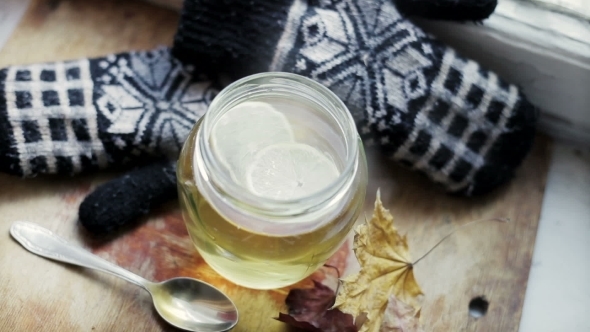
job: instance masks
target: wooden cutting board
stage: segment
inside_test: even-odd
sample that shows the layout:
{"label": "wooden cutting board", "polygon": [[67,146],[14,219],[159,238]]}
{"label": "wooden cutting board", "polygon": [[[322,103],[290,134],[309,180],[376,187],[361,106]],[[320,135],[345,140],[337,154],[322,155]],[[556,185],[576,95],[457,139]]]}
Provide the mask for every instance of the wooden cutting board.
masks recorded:
{"label": "wooden cutting board", "polygon": [[[137,228],[113,238],[98,240],[88,238],[76,223],[78,204],[94,187],[119,174],[103,173],[84,177],[45,177],[25,180],[0,174],[0,298],[2,302],[0,313],[0,331],[152,331],[173,330],[156,315],[147,293],[133,285],[101,273],[52,262],[28,253],[9,237],[8,229],[14,220],[33,221],[86,248],[146,278],[157,281],[180,275],[200,278],[218,286],[238,304],[241,319],[235,331],[289,331],[284,325],[272,319],[285,309],[284,300],[289,288],[267,291],[250,290],[233,285],[219,276],[202,261],[190,242],[175,202],[157,210]],[[497,217],[509,217],[510,223],[484,223],[460,230],[415,267],[416,276],[425,293],[422,315],[426,331],[517,331],[529,273],[550,155],[550,141],[539,136],[534,149],[511,183],[490,195],[473,199],[453,198],[440,192],[421,176],[396,166],[369,150],[370,183],[365,206],[369,216],[377,188],[381,188],[384,205],[391,209],[401,232],[407,234],[413,258],[420,256],[450,231],[469,221]],[[177,24],[178,14],[143,2],[107,0],[33,0],[24,18],[0,53],[0,66],[92,56],[134,49],[147,49],[170,44]],[[355,265],[348,242],[329,262],[343,270]],[[486,315],[479,318],[471,317],[468,312],[470,300],[481,296],[490,304]],[[311,277],[333,283],[332,272],[320,270]],[[310,278],[292,287],[309,287]]]}

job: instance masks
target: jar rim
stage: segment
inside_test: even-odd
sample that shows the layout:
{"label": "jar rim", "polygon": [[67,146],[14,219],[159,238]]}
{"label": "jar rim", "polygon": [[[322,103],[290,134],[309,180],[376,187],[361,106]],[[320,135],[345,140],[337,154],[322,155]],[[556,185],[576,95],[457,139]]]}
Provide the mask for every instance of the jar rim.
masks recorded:
{"label": "jar rim", "polygon": [[[331,183],[317,192],[295,199],[276,199],[258,196],[245,191],[243,187],[233,181],[227,172],[207,173],[212,185],[229,200],[262,214],[276,216],[291,216],[295,214],[307,213],[317,209],[331,201],[337,201],[342,194],[342,189],[348,188],[348,184],[352,182],[358,166],[359,147],[360,141],[354,119],[343,101],[325,86],[309,78],[296,74],[281,72],[266,72],[248,76],[230,84],[215,97],[203,119],[202,131],[197,134],[204,135],[204,139],[197,138],[204,164],[207,169],[221,169],[222,165],[213,152],[208,139],[211,134],[212,128],[218,118],[235,105],[225,102],[228,96],[242,92],[239,88],[250,87],[256,84],[275,87],[288,82],[295,85],[288,85],[289,89],[299,88],[304,92],[317,94],[314,98],[322,98],[324,102],[322,110],[328,112],[334,117],[342,132],[346,153],[342,171]],[[273,81],[262,84],[255,83],[263,79],[270,79]],[[312,98],[309,94],[303,96]]]}

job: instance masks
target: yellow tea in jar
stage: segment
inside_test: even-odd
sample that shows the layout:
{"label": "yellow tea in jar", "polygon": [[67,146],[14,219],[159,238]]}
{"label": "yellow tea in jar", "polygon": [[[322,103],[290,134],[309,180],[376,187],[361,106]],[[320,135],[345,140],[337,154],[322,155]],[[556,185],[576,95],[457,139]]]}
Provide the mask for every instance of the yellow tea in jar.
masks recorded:
{"label": "yellow tea in jar", "polygon": [[224,277],[237,284],[252,288],[265,289],[281,287],[297,282],[312,273],[326,261],[342,243],[358,216],[363,204],[367,179],[364,153],[351,116],[342,102],[329,90],[315,82],[297,75],[281,73],[265,73],[244,78],[223,90],[215,99],[203,119],[192,131],[181,153],[178,166],[179,193],[187,229],[198,251],[209,265]]}

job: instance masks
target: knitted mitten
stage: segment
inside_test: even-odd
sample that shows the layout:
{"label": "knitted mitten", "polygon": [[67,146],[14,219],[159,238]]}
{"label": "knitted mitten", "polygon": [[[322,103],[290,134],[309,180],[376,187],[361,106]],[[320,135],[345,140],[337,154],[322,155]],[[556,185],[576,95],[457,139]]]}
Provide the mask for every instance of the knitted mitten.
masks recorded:
{"label": "knitted mitten", "polygon": [[101,58],[10,67],[0,70],[0,171],[23,176],[34,176],[41,173],[61,173],[72,174],[109,166],[137,162],[142,159],[157,156],[175,159],[190,129],[204,112],[217,91],[206,77],[193,74],[194,66],[184,65],[171,56],[168,49],[162,48],[147,52],[134,52],[112,55]]}
{"label": "knitted mitten", "polygon": [[223,0],[196,0],[185,2],[172,53],[182,61],[198,64],[200,70],[223,71],[238,76],[265,71],[288,71],[309,77],[327,86],[345,102],[357,122],[358,129],[366,144],[377,144],[388,156],[413,169],[420,171],[450,192],[468,195],[486,193],[509,179],[532,145],[537,112],[516,87],[505,82],[492,72],[486,70],[425,33],[399,14],[391,0]]}

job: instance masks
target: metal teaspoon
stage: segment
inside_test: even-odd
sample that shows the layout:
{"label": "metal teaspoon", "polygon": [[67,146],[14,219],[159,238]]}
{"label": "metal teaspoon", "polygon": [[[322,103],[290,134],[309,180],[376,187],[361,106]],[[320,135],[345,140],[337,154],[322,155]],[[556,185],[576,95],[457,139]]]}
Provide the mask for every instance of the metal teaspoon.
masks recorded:
{"label": "metal teaspoon", "polygon": [[216,288],[204,282],[195,279],[182,277],[174,278],[158,283],[151,282],[97,256],[67,242],[50,231],[30,222],[17,221],[13,223],[10,229],[10,233],[14,239],[30,252],[50,259],[97,270],[112,274],[137,285],[148,291],[152,297],[155,308],[162,318],[172,325],[185,330],[203,332],[215,332],[228,331],[236,325],[238,320],[238,312],[233,302]]}

